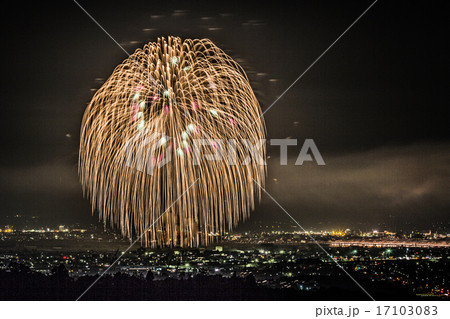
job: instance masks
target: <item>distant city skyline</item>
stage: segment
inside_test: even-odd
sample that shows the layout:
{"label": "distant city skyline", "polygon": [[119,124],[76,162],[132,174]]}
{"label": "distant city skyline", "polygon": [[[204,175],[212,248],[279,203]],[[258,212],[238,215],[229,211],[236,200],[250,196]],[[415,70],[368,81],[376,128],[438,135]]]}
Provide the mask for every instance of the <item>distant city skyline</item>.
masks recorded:
{"label": "distant city skyline", "polygon": [[[195,291],[188,297],[184,296],[187,286],[177,290],[184,298],[173,295],[165,296],[171,287],[204,280],[205,284],[212,285],[217,280],[228,282],[252,280],[253,284],[245,287],[251,301],[258,298],[255,289],[272,288],[271,298],[287,298],[285,294],[292,294],[297,299],[327,299],[328,290],[342,290],[340,298],[356,300],[367,298],[338,268],[333,261],[337,262],[362,283],[378,298],[393,300],[431,298],[435,300],[449,300],[449,284],[446,272],[450,239],[449,235],[423,234],[410,234],[399,237],[392,233],[372,232],[359,235],[348,231],[342,232],[312,233],[317,243],[311,240],[310,235],[298,232],[270,231],[231,234],[206,247],[190,248],[152,248],[136,247],[124,254],[129,242],[109,232],[76,229],[71,230],[61,227],[53,230],[41,232],[0,232],[0,277],[3,285],[18,285],[24,290],[8,289],[0,290],[0,296],[13,299],[15,295],[32,299],[50,298],[73,299],[79,296],[78,289],[61,289],[56,296],[40,296],[33,294],[34,289],[23,289],[27,284],[26,276],[35,278],[32,282],[39,285],[51,285],[54,280],[64,282],[64,287],[71,284],[84,286],[83,290],[100,274],[109,269],[108,273],[91,292],[86,294],[87,299],[97,299],[110,294],[113,287],[104,288],[104,282],[126,280],[128,284],[137,283],[160,287],[159,296],[151,296],[151,300],[166,299],[210,299],[215,297],[205,295],[200,291]],[[134,300],[146,289],[142,288],[130,293],[120,294],[122,299]],[[243,299],[230,291],[221,290],[224,298]],[[118,256],[123,256],[117,264],[111,264]],[[318,248],[317,242],[324,248],[329,256]]]}
{"label": "distant city skyline", "polygon": [[[349,230],[353,232],[370,232],[374,231],[383,232],[397,232],[401,233],[420,232],[430,232],[444,234],[450,234],[450,222],[433,222],[428,225],[417,226],[406,221],[400,225],[392,223],[369,223],[359,222],[356,224],[348,224],[334,225],[333,223],[319,222],[313,225],[309,225],[305,229],[309,231],[342,231]],[[61,223],[57,221],[51,221],[41,220],[39,216],[23,216],[18,214],[10,216],[3,216],[0,220],[0,229],[10,228],[16,231],[31,229],[57,229],[60,227],[67,229],[94,229],[103,230],[120,235],[120,229],[105,227],[102,222],[94,219],[89,222]],[[274,230],[277,231],[303,231],[296,224],[288,220],[276,221],[271,222],[254,219],[243,223],[233,230],[224,232],[224,234],[233,233],[244,233],[248,231],[253,232]]]}

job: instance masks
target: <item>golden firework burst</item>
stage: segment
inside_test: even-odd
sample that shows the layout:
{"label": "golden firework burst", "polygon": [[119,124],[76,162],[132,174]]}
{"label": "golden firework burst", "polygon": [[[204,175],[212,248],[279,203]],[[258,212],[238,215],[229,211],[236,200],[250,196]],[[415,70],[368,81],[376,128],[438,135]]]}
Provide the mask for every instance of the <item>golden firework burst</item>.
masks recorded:
{"label": "golden firework burst", "polygon": [[[252,180],[264,185],[265,167],[256,161],[245,161],[249,154],[249,149],[241,140],[247,140],[254,145],[265,138],[265,128],[260,107],[243,69],[231,58],[208,39],[182,40],[176,37],[169,37],[147,45],[137,50],[114,70],[111,76],[95,94],[86,110],[82,121],[79,160],[79,173],[84,194],[90,198],[93,211],[98,210],[100,219],[106,224],[119,227],[123,235],[132,238],[143,233],[141,240],[146,246],[196,246],[210,242],[215,235],[232,229],[239,221],[248,217],[255,204],[255,197],[260,198],[260,190]],[[210,141],[209,146],[193,150],[196,139]],[[223,154],[223,160],[209,160],[207,154]],[[225,159],[232,149],[236,162],[231,162]],[[258,149],[259,156],[265,159],[265,144]],[[236,141],[232,145],[222,141]]]}

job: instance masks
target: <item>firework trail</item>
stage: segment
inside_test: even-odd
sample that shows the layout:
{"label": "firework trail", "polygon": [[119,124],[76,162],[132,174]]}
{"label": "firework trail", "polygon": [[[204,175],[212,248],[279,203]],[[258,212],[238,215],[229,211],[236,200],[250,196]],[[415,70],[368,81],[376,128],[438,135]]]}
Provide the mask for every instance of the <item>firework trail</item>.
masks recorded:
{"label": "firework trail", "polygon": [[[265,166],[252,161],[242,164],[250,153],[240,140],[245,139],[254,144],[265,138],[265,127],[262,119],[251,125],[261,114],[260,107],[243,69],[208,39],[182,40],[175,36],[167,39],[161,38],[155,43],[150,43],[139,49],[115,69],[110,77],[96,93],[87,107],[82,121],[79,162],[79,174],[84,194],[90,198],[93,211],[98,210],[100,219],[106,224],[120,228],[123,235],[131,238],[144,232],[150,227],[141,239],[145,246],[175,246],[190,247],[206,244],[216,235],[232,229],[239,221],[248,217],[255,204],[255,197],[260,198],[260,189],[253,183],[253,179],[263,186],[265,175]],[[228,154],[230,147],[227,140],[236,140],[233,148],[237,166],[225,160],[208,161],[205,155],[213,153]],[[206,139],[210,144],[197,150],[199,155],[195,163],[193,149],[194,139]],[[265,158],[265,144],[258,150],[260,157]],[[184,196],[172,204],[185,191]],[[165,215],[158,219],[165,210]]]}

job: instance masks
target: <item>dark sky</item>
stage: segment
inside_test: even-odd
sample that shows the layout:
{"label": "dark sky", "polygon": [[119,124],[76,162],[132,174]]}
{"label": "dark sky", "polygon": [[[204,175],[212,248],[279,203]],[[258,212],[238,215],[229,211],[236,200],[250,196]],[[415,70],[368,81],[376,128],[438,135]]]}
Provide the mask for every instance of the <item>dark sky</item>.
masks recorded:
{"label": "dark sky", "polygon": [[[449,222],[450,194],[450,137],[448,109],[449,68],[447,44],[448,40],[448,16],[440,2],[380,1],[265,115],[269,138],[313,138],[319,148],[327,165],[322,167],[310,162],[300,166],[278,164],[277,148],[269,147],[267,190],[305,227],[339,226],[356,227],[363,222],[373,228],[382,221],[390,227],[401,227],[408,223],[424,228],[434,224]],[[61,224],[92,221],[89,202],[82,197],[77,175],[77,161],[81,118],[87,103],[101,83],[95,79],[108,77],[116,65],[126,58],[125,53],[71,1],[59,1],[56,5],[15,3],[16,8],[2,9],[2,56],[1,179],[1,217],[17,214],[41,216],[41,221]],[[97,2],[79,2],[129,53],[160,36],[176,35],[185,38],[209,38],[244,66],[265,110],[369,5],[372,1],[307,1],[303,3],[275,1],[271,3],[238,1],[216,2],[183,1]],[[285,215],[266,196],[245,227],[258,220],[270,224],[274,221],[288,221]],[[291,147],[289,153],[294,161],[300,148]]]}

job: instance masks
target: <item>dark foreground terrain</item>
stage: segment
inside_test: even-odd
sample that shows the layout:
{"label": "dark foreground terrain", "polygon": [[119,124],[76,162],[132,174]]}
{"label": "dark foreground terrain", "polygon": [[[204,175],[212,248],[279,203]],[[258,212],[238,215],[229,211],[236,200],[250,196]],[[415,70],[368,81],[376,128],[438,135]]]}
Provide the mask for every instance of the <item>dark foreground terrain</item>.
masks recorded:
{"label": "dark foreground terrain", "polygon": [[[174,279],[154,280],[151,272],[145,279],[118,273],[113,276],[105,274],[80,300],[369,300],[366,295],[355,287],[345,288],[331,285],[313,292],[304,292],[294,289],[275,289],[257,285],[252,274],[244,278],[234,276],[230,278],[219,276],[209,276],[199,275],[188,279],[180,280]],[[86,276],[75,279],[70,277],[64,265],[54,268],[50,276],[35,272],[22,264],[15,264],[7,270],[0,270],[0,300],[75,300],[98,278],[94,276]],[[376,300],[413,300],[418,299],[413,292],[401,285],[372,283],[361,283],[372,295]]]}

